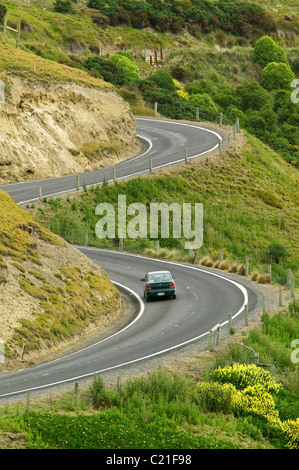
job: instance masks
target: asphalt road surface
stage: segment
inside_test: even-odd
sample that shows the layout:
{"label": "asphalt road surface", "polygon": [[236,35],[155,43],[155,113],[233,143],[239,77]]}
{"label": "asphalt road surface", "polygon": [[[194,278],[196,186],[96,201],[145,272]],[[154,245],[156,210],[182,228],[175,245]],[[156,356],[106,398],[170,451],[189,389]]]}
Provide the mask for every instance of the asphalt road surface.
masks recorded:
{"label": "asphalt road surface", "polygon": [[[118,180],[149,172],[149,159],[152,158],[152,168],[155,169],[182,161],[184,161],[184,149],[187,148],[187,155],[190,159],[210,152],[218,146],[221,135],[213,131],[207,130],[194,125],[190,125],[168,121],[148,119],[146,118],[136,118],[136,128],[137,134],[143,141],[146,147],[145,151],[139,155],[115,165],[116,176]],[[17,203],[27,203],[39,198],[41,186],[42,190],[42,196],[46,197],[76,190],[77,186],[77,174],[63,177],[49,179],[3,184],[0,188],[10,194]],[[79,184],[81,188],[85,183],[86,187],[102,183],[104,180],[109,181],[113,181],[113,168],[106,168],[95,171],[79,175]]]}
{"label": "asphalt road surface", "polygon": [[[135,317],[130,324],[114,335],[81,350],[47,363],[11,374],[6,374],[0,377],[0,398],[11,396],[31,390],[43,389],[53,385],[85,378],[94,374],[117,368],[156,356],[191,343],[206,335],[209,330],[218,323],[226,324],[229,312],[236,316],[242,313],[245,304],[248,303],[249,310],[255,307],[257,299],[255,293],[221,274],[212,273],[205,269],[195,266],[157,260],[125,253],[80,247],[80,250],[105,269],[112,280],[132,290],[131,294],[136,296],[138,306]],[[148,270],[166,269],[176,276],[177,292],[177,299],[158,299],[144,304],[141,299],[143,295],[141,279]]]}
{"label": "asphalt road surface", "polygon": [[[13,396],[26,391],[43,389],[55,385],[91,376],[95,373],[114,369],[159,355],[191,343],[208,334],[209,329],[220,323],[227,323],[228,313],[239,316],[247,303],[249,312],[255,307],[257,300],[256,294],[250,289],[220,274],[196,266],[151,259],[126,253],[106,251],[89,248],[80,248],[82,252],[104,268],[115,283],[126,288],[136,302],[136,315],[130,324],[113,335],[95,344],[51,362],[10,374],[5,374],[0,377],[0,398]],[[218,147],[220,134],[195,126],[153,119],[137,118],[137,134],[148,144],[143,154],[132,158],[116,165],[116,178],[123,178],[149,172],[149,158],[152,157],[152,169],[184,161],[184,148],[188,153],[188,159],[205,154]],[[40,185],[43,190],[43,197],[75,190],[77,185],[75,175],[59,178],[2,185],[1,188],[9,193],[17,203],[27,202],[38,198]],[[150,270],[168,269],[176,276],[177,292],[177,299],[160,299],[144,304],[142,300],[142,284],[140,280]],[[88,186],[102,182],[104,178],[109,181],[113,176],[112,169],[108,168],[80,175],[80,183]]]}

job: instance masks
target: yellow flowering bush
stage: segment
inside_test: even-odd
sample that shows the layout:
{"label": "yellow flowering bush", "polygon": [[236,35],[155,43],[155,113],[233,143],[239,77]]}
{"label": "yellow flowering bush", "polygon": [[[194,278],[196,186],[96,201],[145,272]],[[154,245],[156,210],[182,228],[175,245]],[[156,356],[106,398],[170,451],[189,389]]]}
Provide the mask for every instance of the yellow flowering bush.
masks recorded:
{"label": "yellow flowering bush", "polygon": [[234,411],[242,411],[251,414],[256,414],[267,418],[271,418],[278,419],[278,411],[274,408],[276,408],[275,402],[271,394],[265,391],[265,389],[260,385],[254,385],[246,388],[242,391],[236,391],[233,397],[233,407]]}
{"label": "yellow flowering bush", "polygon": [[281,385],[277,384],[269,372],[254,365],[235,364],[232,366],[228,366],[214,370],[211,374],[212,382],[201,382],[197,384],[196,390],[199,402],[203,408],[212,411],[220,411],[228,413],[232,412],[259,416],[265,418],[270,428],[282,435],[287,441],[286,446],[290,449],[299,449],[299,419],[295,420],[291,420],[281,421],[273,396],[281,390]]}
{"label": "yellow flowering bush", "polygon": [[174,83],[176,89],[176,93],[183,98],[187,100],[189,99],[189,95],[187,91],[184,89],[183,85],[182,85],[175,79],[173,79],[173,83]]}
{"label": "yellow flowering bush", "polygon": [[184,89],[183,85],[181,85],[179,81],[175,79],[173,79],[173,82],[177,90],[182,90]]}
{"label": "yellow flowering bush", "polygon": [[212,411],[216,411],[226,413],[230,413],[233,411],[232,407],[233,401],[232,397],[236,390],[233,385],[229,384],[220,384],[213,382],[199,382],[196,388],[198,401],[201,406],[204,410]]}
{"label": "yellow flowering bush", "polygon": [[180,96],[186,100],[189,100],[189,95],[184,89],[180,90],[182,89],[176,91],[176,93]]}
{"label": "yellow flowering bush", "polygon": [[299,418],[297,418],[295,422],[295,420],[289,420],[282,422],[281,423],[281,428],[283,432],[286,436],[288,440],[287,447],[290,449],[299,449]]}

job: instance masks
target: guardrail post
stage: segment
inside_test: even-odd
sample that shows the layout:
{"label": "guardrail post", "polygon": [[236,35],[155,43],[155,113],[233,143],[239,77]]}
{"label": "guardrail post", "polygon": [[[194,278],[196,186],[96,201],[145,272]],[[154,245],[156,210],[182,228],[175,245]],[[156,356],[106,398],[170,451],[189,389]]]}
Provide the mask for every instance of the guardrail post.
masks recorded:
{"label": "guardrail post", "polygon": [[248,326],[248,304],[246,304],[245,307],[245,326]]}
{"label": "guardrail post", "polygon": [[262,297],[262,303],[263,301],[262,305],[262,309],[263,315],[266,311],[266,300],[264,294]]}
{"label": "guardrail post", "polygon": [[283,306],[282,295],[282,286],[279,286],[279,306],[281,307]]}
{"label": "guardrail post", "polygon": [[76,176],[76,180],[77,190],[81,189],[80,188],[80,176],[78,175]]}
{"label": "guardrail post", "polygon": [[79,391],[79,385],[76,381],[75,383],[75,392],[74,390],[75,396],[75,403],[76,407],[78,405]]}
{"label": "guardrail post", "polygon": [[259,353],[257,352],[255,352],[253,358],[253,363],[257,365],[258,365],[259,359]]}
{"label": "guardrail post", "polygon": [[122,391],[121,378],[122,377],[118,376],[117,383],[119,396],[121,397],[122,395]]}
{"label": "guardrail post", "polygon": [[116,181],[116,170],[114,166],[113,168],[113,178],[114,184]]}
{"label": "guardrail post", "polygon": [[26,394],[26,412],[28,413],[30,410],[30,394],[29,390]]}
{"label": "guardrail post", "polygon": [[39,199],[42,200],[42,186],[40,186],[39,189]]}
{"label": "guardrail post", "polygon": [[187,164],[188,163],[187,150],[188,149],[184,148],[184,153],[185,163]]}
{"label": "guardrail post", "polygon": [[209,350],[211,353],[214,349],[214,333],[212,329],[210,330],[209,331]]}
{"label": "guardrail post", "polygon": [[216,341],[216,345],[219,345],[220,343],[221,327],[220,323],[218,326],[217,324],[217,332]]}
{"label": "guardrail post", "polygon": [[155,102],[154,107],[154,116],[157,117],[158,108],[158,104],[159,103]]}
{"label": "guardrail post", "polygon": [[229,332],[229,334],[232,334],[232,316],[231,312],[228,316]]}
{"label": "guardrail post", "polygon": [[151,173],[152,171],[152,157],[150,157],[149,160],[149,169]]}
{"label": "guardrail post", "polygon": [[86,228],[84,231],[84,246],[87,246],[88,244],[88,231]]}
{"label": "guardrail post", "polygon": [[247,256],[245,260],[245,276],[248,276],[249,274],[249,257]]}

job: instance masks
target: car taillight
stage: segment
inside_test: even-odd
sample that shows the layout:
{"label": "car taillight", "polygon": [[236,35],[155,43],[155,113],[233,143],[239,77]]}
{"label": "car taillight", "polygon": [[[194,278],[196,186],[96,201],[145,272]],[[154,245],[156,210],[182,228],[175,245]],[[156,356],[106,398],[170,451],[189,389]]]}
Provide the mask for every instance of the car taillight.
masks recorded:
{"label": "car taillight", "polygon": [[146,286],[146,290],[151,290],[151,287],[148,283]]}
{"label": "car taillight", "polygon": [[171,282],[170,287],[171,288],[175,288],[175,286],[174,282]]}

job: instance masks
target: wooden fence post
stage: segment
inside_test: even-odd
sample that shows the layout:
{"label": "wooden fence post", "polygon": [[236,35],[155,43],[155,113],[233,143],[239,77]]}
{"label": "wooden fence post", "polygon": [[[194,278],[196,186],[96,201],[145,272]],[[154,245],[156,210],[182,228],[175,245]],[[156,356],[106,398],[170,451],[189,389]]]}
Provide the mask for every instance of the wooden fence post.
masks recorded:
{"label": "wooden fence post", "polygon": [[184,148],[184,154],[185,162],[187,165],[188,161],[187,150],[188,149]]}
{"label": "wooden fence post", "polygon": [[245,307],[245,326],[248,326],[248,304],[246,304]]}
{"label": "wooden fence post", "polygon": [[29,390],[26,394],[26,412],[28,413],[30,410],[30,394]]}
{"label": "wooden fence post", "polygon": [[79,385],[76,381],[75,383],[75,392],[74,390],[75,396],[75,403],[76,407],[78,405],[79,391]]}
{"label": "wooden fence post", "polygon": [[248,276],[249,274],[249,257],[247,256],[245,260],[245,276]]}
{"label": "wooden fence post", "polygon": [[228,316],[229,332],[229,334],[232,334],[232,329],[233,331],[232,326],[232,315],[231,312]]}
{"label": "wooden fence post", "polygon": [[87,246],[88,244],[88,231],[86,228],[84,231],[84,246]]}
{"label": "wooden fence post", "polygon": [[281,307],[283,306],[282,295],[282,286],[279,286],[279,306]]}
{"label": "wooden fence post", "polygon": [[21,18],[20,16],[18,20],[17,33],[16,44],[16,48],[18,48],[20,43],[20,39],[21,27]]}

